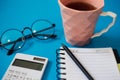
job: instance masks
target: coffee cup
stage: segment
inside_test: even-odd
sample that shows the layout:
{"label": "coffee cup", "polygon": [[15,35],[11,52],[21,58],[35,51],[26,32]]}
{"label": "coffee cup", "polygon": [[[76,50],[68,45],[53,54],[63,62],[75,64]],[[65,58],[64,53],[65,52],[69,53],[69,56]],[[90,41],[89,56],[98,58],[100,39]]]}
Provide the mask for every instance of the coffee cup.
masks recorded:
{"label": "coffee cup", "polygon": [[[92,38],[98,37],[105,33],[114,25],[116,18],[117,15],[113,12],[110,11],[104,12],[102,10],[104,6],[104,0],[58,0],[58,1],[60,8],[61,14],[63,25],[65,36],[66,41],[70,44],[74,46],[83,46],[89,43]],[[99,16],[109,16],[113,18],[111,23],[104,29],[99,32],[95,33],[94,32],[96,25]]]}

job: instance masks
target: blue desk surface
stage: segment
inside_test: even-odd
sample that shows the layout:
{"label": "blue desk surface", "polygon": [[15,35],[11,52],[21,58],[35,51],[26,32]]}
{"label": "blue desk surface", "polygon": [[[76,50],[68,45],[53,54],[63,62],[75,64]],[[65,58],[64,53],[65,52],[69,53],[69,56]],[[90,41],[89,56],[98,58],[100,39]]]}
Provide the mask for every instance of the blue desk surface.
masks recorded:
{"label": "blue desk surface", "polygon": [[[32,40],[30,44],[29,43],[27,44],[31,46],[26,49],[23,49],[16,52],[10,56],[6,56],[7,52],[5,49],[1,48],[0,49],[0,79],[2,78],[11,61],[17,52],[29,54],[46,57],[49,59],[49,62],[45,71],[45,73],[43,77],[43,80],[56,80],[56,49],[58,49],[61,45],[61,43],[65,43],[67,46],[72,47],[74,46],[72,46],[65,41],[65,37],[64,35],[62,21],[60,13],[60,11],[57,0],[0,0],[0,35],[3,34],[1,33],[7,29],[14,28],[16,28],[22,31],[23,27],[30,26],[33,21],[37,19],[47,19],[56,24],[56,33],[58,36],[55,40],[45,41],[39,41],[34,39],[30,39]],[[105,0],[105,5],[103,11],[112,11],[116,13],[117,15],[117,20],[114,26],[110,29],[111,30],[100,37],[92,39],[90,44],[82,47],[87,48],[105,47],[109,47],[116,48],[120,55],[120,21],[119,23],[120,15],[120,5],[119,7],[120,0]],[[96,26],[95,32],[99,31],[109,24],[108,23],[112,20],[109,17],[104,20],[102,20],[101,16]]]}

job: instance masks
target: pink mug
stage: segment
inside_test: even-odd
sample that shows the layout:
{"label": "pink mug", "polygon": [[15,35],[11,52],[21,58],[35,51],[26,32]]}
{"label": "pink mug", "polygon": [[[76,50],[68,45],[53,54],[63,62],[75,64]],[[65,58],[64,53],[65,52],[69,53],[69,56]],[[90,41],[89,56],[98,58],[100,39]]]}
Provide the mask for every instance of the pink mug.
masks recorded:
{"label": "pink mug", "polygon": [[[62,18],[64,29],[64,30],[66,41],[72,45],[77,46],[83,46],[89,43],[91,38],[94,38],[100,36],[104,33],[105,33],[114,25],[116,18],[117,15],[114,13],[109,11],[107,12],[102,12],[102,8],[104,7],[104,0],[58,0],[59,5],[60,7]],[[100,15],[103,16],[109,16],[113,18],[113,20],[106,28],[99,32],[94,34],[94,31],[97,20]]]}

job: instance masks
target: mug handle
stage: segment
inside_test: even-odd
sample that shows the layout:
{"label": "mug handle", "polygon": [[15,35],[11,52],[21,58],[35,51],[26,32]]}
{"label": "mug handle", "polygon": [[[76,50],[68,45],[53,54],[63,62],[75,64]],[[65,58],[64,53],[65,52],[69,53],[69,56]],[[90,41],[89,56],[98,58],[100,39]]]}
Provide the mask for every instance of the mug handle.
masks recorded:
{"label": "mug handle", "polygon": [[108,27],[99,32],[94,34],[91,38],[99,37],[100,36],[108,31],[109,31],[109,30],[115,23],[117,14],[116,14],[112,12],[108,12],[110,11],[106,12],[103,12],[99,15],[104,16],[109,16],[113,18],[112,22],[108,25]]}

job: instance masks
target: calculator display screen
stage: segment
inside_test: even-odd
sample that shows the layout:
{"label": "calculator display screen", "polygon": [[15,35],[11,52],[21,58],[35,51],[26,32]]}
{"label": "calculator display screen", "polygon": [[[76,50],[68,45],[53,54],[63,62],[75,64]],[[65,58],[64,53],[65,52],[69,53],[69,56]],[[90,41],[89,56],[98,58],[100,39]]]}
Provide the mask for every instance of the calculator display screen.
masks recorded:
{"label": "calculator display screen", "polygon": [[24,67],[25,68],[37,70],[41,71],[43,67],[44,64],[30,61],[18,59],[15,59],[15,60],[12,65],[15,66]]}

